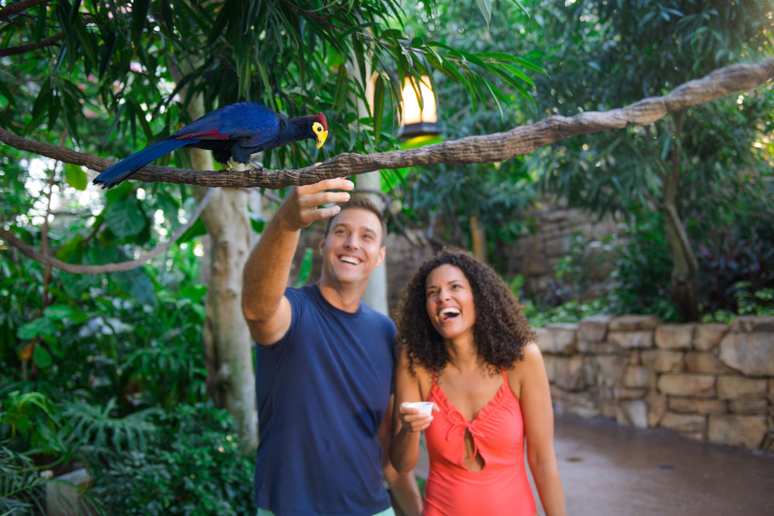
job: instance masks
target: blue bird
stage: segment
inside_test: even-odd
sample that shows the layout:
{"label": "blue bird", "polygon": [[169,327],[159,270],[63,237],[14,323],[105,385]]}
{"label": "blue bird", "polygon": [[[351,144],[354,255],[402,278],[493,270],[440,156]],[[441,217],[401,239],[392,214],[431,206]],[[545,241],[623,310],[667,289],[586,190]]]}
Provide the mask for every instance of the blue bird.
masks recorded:
{"label": "blue bird", "polygon": [[94,179],[93,183],[109,189],[117,185],[144,166],[161,157],[181,147],[194,147],[213,151],[213,157],[217,162],[227,165],[226,171],[231,169],[230,158],[239,163],[250,163],[259,168],[256,164],[250,162],[250,156],[255,153],[283,146],[289,143],[306,139],[315,139],[318,150],[324,144],[328,133],[327,121],[323,113],[289,119],[260,104],[251,102],[242,102],[225,106],[206,114],[167,138],[140,151],[107,168]]}

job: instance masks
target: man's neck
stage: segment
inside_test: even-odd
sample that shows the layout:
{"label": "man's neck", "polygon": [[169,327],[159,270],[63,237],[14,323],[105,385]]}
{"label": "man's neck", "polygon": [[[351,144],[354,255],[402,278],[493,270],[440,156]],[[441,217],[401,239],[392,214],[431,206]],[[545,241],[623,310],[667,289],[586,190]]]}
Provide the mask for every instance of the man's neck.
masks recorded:
{"label": "man's neck", "polygon": [[361,285],[357,284],[342,284],[338,282],[332,281],[323,273],[322,277],[316,283],[324,299],[334,307],[346,312],[353,313],[357,312],[360,306],[360,302],[366,286],[366,284]]}

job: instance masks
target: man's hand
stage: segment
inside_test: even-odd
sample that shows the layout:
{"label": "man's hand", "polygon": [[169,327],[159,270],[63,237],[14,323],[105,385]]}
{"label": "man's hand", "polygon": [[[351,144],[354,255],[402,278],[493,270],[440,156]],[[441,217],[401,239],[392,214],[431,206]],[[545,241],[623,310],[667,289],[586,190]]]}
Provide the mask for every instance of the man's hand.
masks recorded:
{"label": "man's hand", "polygon": [[[307,227],[314,221],[332,217],[340,212],[340,206],[333,206],[326,208],[318,208],[322,205],[349,201],[350,195],[347,191],[354,189],[354,183],[344,178],[335,178],[322,181],[311,185],[299,186],[293,189],[289,196],[281,206],[275,216],[278,218],[281,228],[287,231],[297,231]],[[346,190],[343,192],[331,192],[327,190]]]}
{"label": "man's hand", "polygon": [[245,266],[242,296],[242,308],[253,338],[260,345],[272,345],[287,332],[291,321],[291,309],[289,301],[284,297],[292,261],[297,245],[301,228],[307,227],[316,220],[332,217],[341,211],[338,205],[320,209],[320,205],[350,200],[348,192],[326,192],[330,189],[352,190],[354,186],[352,182],[343,178],[336,178],[305,186],[296,187],[282,204],[266,227]]}

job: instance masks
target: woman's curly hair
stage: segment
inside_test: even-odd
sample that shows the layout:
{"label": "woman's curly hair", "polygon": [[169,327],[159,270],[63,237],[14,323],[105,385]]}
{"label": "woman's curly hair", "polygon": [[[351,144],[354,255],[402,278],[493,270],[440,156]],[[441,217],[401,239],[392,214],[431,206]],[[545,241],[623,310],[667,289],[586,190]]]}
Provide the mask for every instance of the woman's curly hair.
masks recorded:
{"label": "woman's curly hair", "polygon": [[444,248],[434,257],[426,260],[418,269],[403,289],[398,309],[397,324],[398,332],[396,338],[398,349],[406,348],[411,373],[417,364],[428,371],[441,371],[450,359],[442,337],[433,327],[426,308],[426,282],[430,272],[444,264],[456,266],[461,270],[469,282],[472,290],[476,317],[473,330],[474,340],[478,355],[490,365],[493,373],[501,367],[512,370],[514,361],[523,359],[523,347],[534,340],[534,336],[517,300],[506,285],[489,266],[462,250]]}

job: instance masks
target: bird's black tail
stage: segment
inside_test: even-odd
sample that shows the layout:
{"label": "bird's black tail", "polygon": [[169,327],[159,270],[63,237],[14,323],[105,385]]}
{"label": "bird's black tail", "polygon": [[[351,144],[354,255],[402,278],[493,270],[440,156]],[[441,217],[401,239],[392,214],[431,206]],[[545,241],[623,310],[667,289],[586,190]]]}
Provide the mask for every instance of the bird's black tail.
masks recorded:
{"label": "bird's black tail", "polygon": [[165,139],[142,150],[126,158],[106,169],[102,172],[93,180],[93,184],[102,185],[103,189],[115,186],[132,174],[149,163],[181,147],[198,142],[198,140],[186,139]]}

